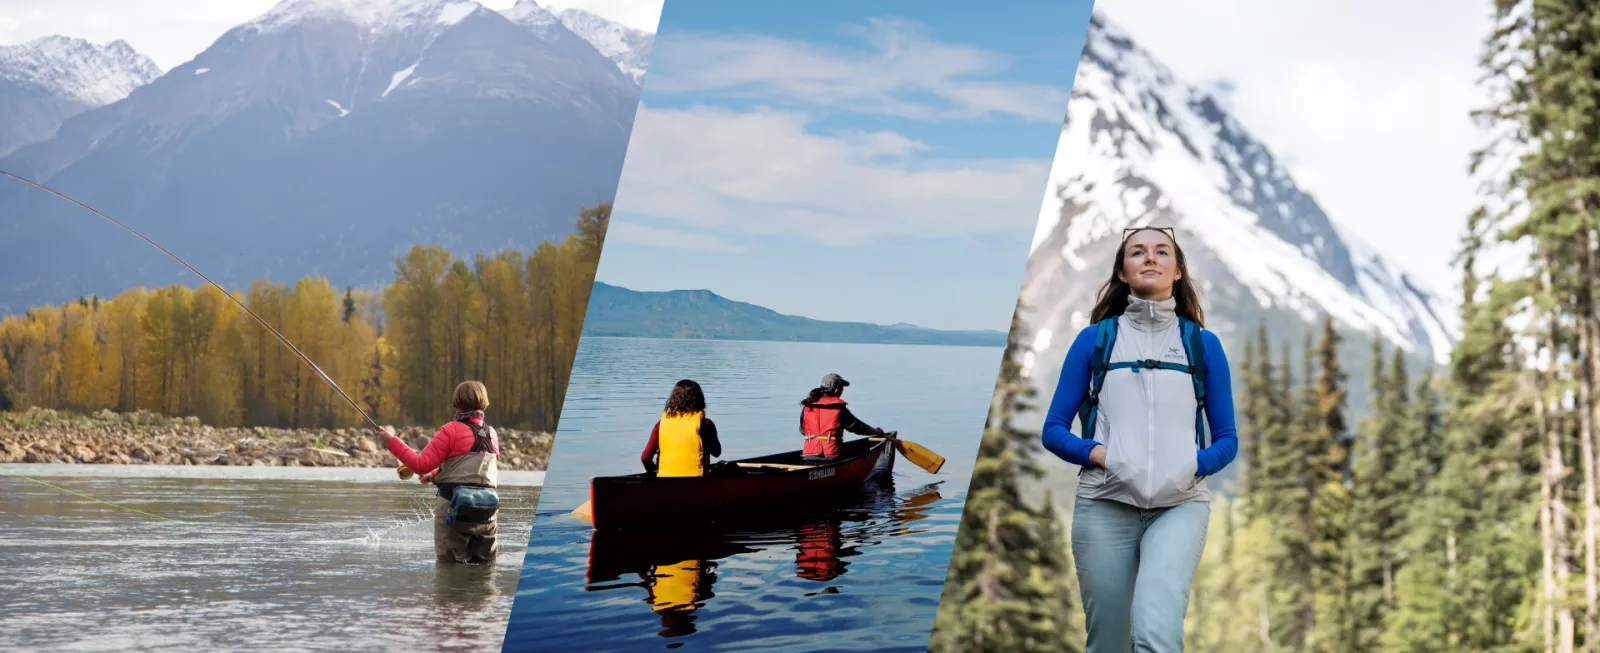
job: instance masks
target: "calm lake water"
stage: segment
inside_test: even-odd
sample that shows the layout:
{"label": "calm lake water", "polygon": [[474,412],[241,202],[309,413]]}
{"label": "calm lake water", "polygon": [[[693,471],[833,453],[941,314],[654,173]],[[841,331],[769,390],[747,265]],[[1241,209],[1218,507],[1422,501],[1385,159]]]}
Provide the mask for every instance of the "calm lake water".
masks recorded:
{"label": "calm lake water", "polygon": [[[1002,351],[996,348],[584,338],[580,346],[506,638],[506,651],[761,650],[770,653],[789,651],[925,651]],[[636,537],[595,532],[567,514],[587,499],[589,477],[640,472],[639,454],[674,382],[691,377],[702,384],[728,460],[798,449],[798,400],[828,372],[838,372],[852,383],[843,396],[861,419],[931,448],[948,459],[939,475],[931,475],[899,458],[890,484],[865,488],[859,496],[812,514],[767,516],[760,521]]]}
{"label": "calm lake water", "polygon": [[[0,584],[0,651],[496,651],[500,647],[539,488],[502,487],[500,558],[494,566],[436,565],[433,557],[427,487],[395,479],[393,471],[301,468],[187,467],[164,472],[138,466],[54,465],[0,465]],[[168,518],[171,522],[127,512],[17,477],[17,472],[68,490]],[[511,482],[536,481],[538,475],[524,474]]]}

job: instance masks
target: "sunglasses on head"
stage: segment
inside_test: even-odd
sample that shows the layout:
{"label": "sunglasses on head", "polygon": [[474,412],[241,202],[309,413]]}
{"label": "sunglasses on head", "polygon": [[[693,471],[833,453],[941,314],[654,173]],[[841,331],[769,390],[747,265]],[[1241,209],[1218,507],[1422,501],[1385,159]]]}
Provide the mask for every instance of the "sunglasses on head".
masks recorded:
{"label": "sunglasses on head", "polygon": [[1138,232],[1148,230],[1154,230],[1159,231],[1167,235],[1172,242],[1176,244],[1176,237],[1174,227],[1169,227],[1142,226],[1136,227],[1124,228],[1121,239],[1125,242],[1132,235]]}

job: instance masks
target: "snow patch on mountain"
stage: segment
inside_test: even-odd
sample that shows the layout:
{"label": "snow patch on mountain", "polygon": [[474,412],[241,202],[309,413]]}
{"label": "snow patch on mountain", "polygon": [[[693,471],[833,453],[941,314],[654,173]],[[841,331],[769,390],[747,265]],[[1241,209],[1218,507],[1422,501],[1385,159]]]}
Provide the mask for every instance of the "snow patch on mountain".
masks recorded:
{"label": "snow patch on mountain", "polygon": [[49,36],[13,46],[0,46],[0,79],[42,88],[52,94],[73,99],[91,107],[103,106],[118,101],[139,87],[159,77],[162,71],[152,60],[137,52],[125,41],[119,40],[103,45],[97,45],[83,39],[63,36]]}
{"label": "snow patch on mountain", "polygon": [[560,12],[559,19],[566,28],[589,42],[603,55],[617,63],[620,70],[629,75],[637,82],[641,82],[648,66],[648,60],[653,48],[654,34],[632,28],[577,8],[568,8]]}
{"label": "snow patch on mountain", "polygon": [[503,15],[513,22],[528,28],[541,35],[547,35],[550,28],[561,23],[561,19],[554,13],[543,7],[533,0],[519,0],[516,4],[504,11]]}
{"label": "snow patch on mountain", "polygon": [[1072,271],[1083,272],[1113,251],[1124,227],[1155,224],[1175,226],[1192,261],[1201,252],[1221,266],[1206,275],[1214,285],[1236,282],[1263,307],[1286,308],[1310,322],[1325,312],[1348,327],[1378,334],[1402,347],[1427,351],[1443,363],[1460,332],[1457,313],[1393,262],[1338,227],[1311,197],[1296,186],[1288,170],[1207,91],[1184,82],[1097,11],[1092,20],[1034,240],[1035,257],[1045,243],[1062,243],[1058,254]]}
{"label": "snow patch on mountain", "polygon": [[577,8],[570,8],[554,12],[538,4],[536,0],[520,0],[502,13],[506,18],[547,40],[559,40],[565,33],[577,36],[615,64],[619,70],[631,77],[636,84],[641,83],[653,46],[654,34],[630,27]]}
{"label": "snow patch on mountain", "polygon": [[349,22],[375,33],[396,32],[419,28],[440,28],[456,24],[478,10],[487,10],[472,0],[284,0],[266,13],[248,24],[264,32],[275,32],[310,20],[325,20]]}
{"label": "snow patch on mountain", "polygon": [[410,77],[420,63],[420,62],[411,65],[393,74],[389,86],[382,92],[382,97],[385,97],[409,77]]}

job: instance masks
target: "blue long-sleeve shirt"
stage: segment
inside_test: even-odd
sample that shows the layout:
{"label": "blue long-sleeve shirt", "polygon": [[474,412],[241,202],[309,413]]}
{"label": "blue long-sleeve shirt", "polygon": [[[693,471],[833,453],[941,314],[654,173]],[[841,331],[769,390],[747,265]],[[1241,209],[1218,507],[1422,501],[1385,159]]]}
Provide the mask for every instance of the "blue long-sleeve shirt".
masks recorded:
{"label": "blue long-sleeve shirt", "polygon": [[[1042,429],[1041,439],[1046,449],[1067,462],[1081,466],[1090,466],[1089,453],[1099,442],[1073,434],[1070,429],[1080,407],[1086,399],[1092,372],[1092,360],[1099,324],[1081,330],[1069,350]],[[1237,441],[1230,369],[1225,353],[1218,337],[1208,330],[1202,330],[1206,372],[1205,390],[1207,399],[1204,411],[1211,436],[1211,445],[1196,452],[1198,476],[1210,476],[1220,471],[1233,461],[1237,452]]]}

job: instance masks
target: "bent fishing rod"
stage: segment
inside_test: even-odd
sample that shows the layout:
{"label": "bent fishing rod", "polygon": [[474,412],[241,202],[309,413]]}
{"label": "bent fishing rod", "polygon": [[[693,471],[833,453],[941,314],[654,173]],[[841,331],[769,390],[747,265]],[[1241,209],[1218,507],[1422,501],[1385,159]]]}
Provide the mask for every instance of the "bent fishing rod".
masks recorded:
{"label": "bent fishing rod", "polygon": [[335,381],[278,331],[225,288],[215,282],[179,257],[127,225],[76,199],[32,180],[1,170],[0,174],[42,190],[85,209],[131,233],[168,256],[220,291],[276,337],[285,346],[291,350],[331,387],[377,431],[382,431],[382,427],[375,422]]}

